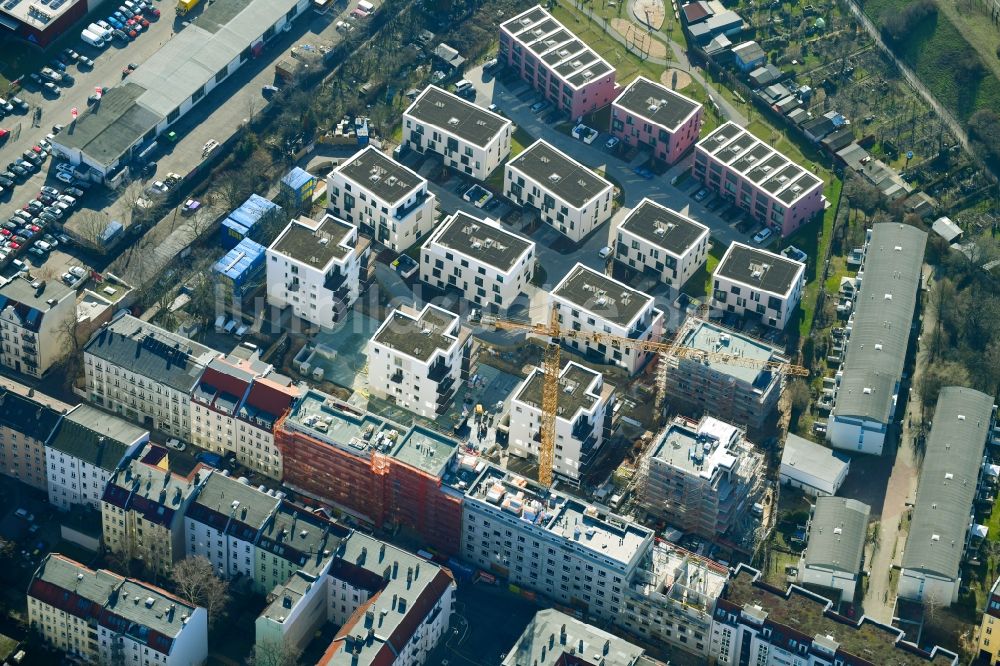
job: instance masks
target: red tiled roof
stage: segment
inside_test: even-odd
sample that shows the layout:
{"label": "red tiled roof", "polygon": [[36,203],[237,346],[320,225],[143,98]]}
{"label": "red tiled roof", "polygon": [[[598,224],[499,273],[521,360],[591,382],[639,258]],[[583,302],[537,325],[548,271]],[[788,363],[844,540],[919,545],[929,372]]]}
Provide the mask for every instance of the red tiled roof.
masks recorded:
{"label": "red tiled roof", "polygon": [[684,5],[682,9],[688,24],[696,23],[709,16],[710,13],[704,3],[700,2],[691,2],[685,5]]}
{"label": "red tiled roof", "polygon": [[277,417],[281,415],[288,409],[298,393],[294,388],[281,386],[281,385],[266,379],[256,379],[245,401],[249,406]]}
{"label": "red tiled roof", "polygon": [[211,367],[207,367],[203,373],[200,382],[211,387],[240,399],[244,396],[249,385],[249,383],[237,377],[217,370]]}

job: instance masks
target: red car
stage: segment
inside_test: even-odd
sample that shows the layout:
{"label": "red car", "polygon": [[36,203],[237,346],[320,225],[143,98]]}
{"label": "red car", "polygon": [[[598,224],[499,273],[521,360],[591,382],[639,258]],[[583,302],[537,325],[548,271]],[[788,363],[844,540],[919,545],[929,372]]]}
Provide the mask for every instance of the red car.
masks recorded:
{"label": "red car", "polygon": [[10,241],[9,246],[11,249],[15,250],[19,250],[21,246],[20,245],[20,244],[14,241]]}
{"label": "red car", "polygon": [[0,141],[4,140],[8,137],[10,133],[9,129],[0,128]]}
{"label": "red car", "polygon": [[142,25],[144,29],[149,28],[150,24],[149,20],[144,17],[137,17]]}
{"label": "red car", "polygon": [[35,233],[40,233],[41,229],[38,225],[32,224],[26,226],[30,230]]}
{"label": "red car", "polygon": [[159,9],[151,7],[146,10],[148,14],[155,18],[159,18],[161,13]]}
{"label": "red car", "polygon": [[11,231],[5,228],[0,228],[0,232],[3,236],[8,237],[12,235]]}
{"label": "red car", "polygon": [[137,36],[138,34],[136,30],[132,29],[127,33],[130,38],[134,40]]}

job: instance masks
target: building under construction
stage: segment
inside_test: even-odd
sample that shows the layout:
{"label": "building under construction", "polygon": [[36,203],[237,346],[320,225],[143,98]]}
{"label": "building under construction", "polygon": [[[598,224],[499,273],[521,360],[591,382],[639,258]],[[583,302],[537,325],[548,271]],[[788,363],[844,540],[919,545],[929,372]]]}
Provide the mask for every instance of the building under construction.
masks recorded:
{"label": "building under construction", "polygon": [[662,357],[658,371],[662,374],[660,378],[671,404],[690,414],[706,413],[731,423],[745,426],[752,435],[759,432],[777,407],[784,381],[782,372],[773,367],[767,367],[767,362],[780,363],[787,362],[778,349],[766,343],[697,318],[690,317],[684,324],[676,336],[677,348],[686,348],[713,354],[731,355],[759,362],[759,368],[748,364],[734,364],[689,353],[683,356],[668,354]]}
{"label": "building under construction", "polygon": [[420,426],[407,428],[352,407],[318,391],[311,390],[301,397],[277,429],[276,440],[283,457],[285,484],[318,500],[330,503],[380,529],[390,529],[397,526],[415,531],[426,544],[446,553],[458,552],[462,520],[462,495],[442,486],[442,479],[456,464],[457,442]]}
{"label": "building under construction", "polygon": [[690,532],[711,540],[724,539],[743,549],[744,535],[753,533],[754,519],[762,513],[765,467],[763,455],[756,451],[740,428],[710,417],[703,418],[699,423],[679,416],[654,440],[641,459],[637,487],[639,503],[650,514],[685,532]]}

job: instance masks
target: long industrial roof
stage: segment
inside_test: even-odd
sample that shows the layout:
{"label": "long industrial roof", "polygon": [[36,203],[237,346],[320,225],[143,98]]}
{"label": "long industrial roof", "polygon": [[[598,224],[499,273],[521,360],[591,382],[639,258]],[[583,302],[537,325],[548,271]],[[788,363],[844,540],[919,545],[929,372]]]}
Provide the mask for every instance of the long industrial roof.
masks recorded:
{"label": "long industrial roof", "polygon": [[816,501],[810,529],[808,547],[804,555],[806,566],[818,567],[843,571],[852,574],[857,574],[860,568],[866,539],[870,507],[858,500],[836,497],[820,497]]}

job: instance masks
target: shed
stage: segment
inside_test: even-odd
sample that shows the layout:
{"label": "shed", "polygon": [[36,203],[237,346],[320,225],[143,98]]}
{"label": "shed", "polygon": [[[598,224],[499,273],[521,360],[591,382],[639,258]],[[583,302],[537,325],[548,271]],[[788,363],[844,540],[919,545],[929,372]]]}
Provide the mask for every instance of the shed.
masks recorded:
{"label": "shed", "polygon": [[311,202],[316,185],[318,181],[316,177],[299,167],[295,167],[282,178],[281,183],[281,189],[284,194],[299,207]]}
{"label": "shed", "polygon": [[213,273],[219,283],[225,286],[237,300],[243,297],[256,283],[265,266],[265,259],[266,247],[244,237],[235,247],[231,249],[218,261],[213,265]]}
{"label": "shed", "polygon": [[947,216],[943,216],[934,221],[932,226],[932,230],[950,244],[957,242],[961,239],[963,232],[961,228]]}
{"label": "shed", "polygon": [[222,224],[220,241],[224,248],[232,248],[249,235],[254,226],[262,219],[270,213],[281,210],[279,205],[257,194],[253,194],[239,207],[229,214]]}

